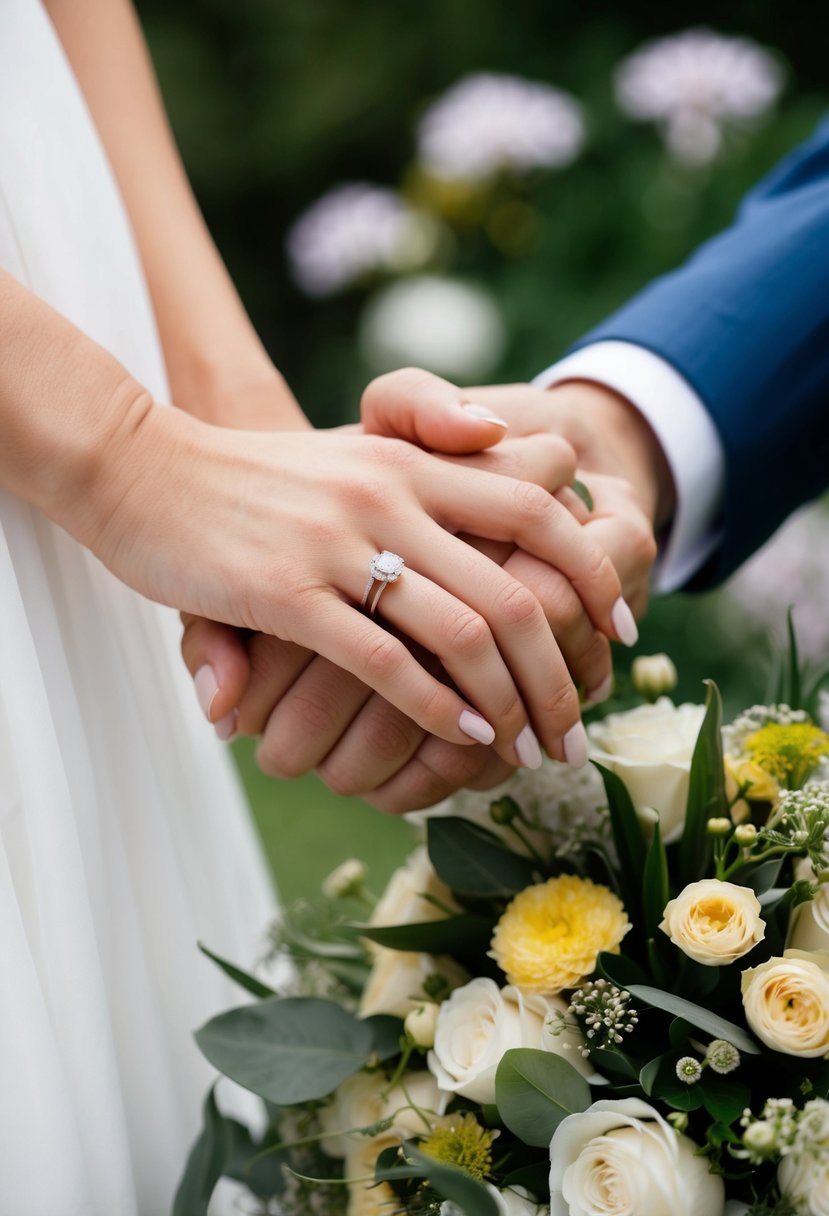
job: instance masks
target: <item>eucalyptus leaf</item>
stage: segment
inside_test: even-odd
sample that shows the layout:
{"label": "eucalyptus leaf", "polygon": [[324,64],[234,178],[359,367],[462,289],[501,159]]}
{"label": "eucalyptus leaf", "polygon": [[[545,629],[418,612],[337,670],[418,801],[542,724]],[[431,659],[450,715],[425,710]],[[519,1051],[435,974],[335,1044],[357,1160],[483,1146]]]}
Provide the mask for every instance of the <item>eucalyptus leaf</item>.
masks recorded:
{"label": "eucalyptus leaf", "polygon": [[217,965],[226,975],[246,991],[260,999],[276,995],[275,990],[262,982],[252,975],[208,949],[203,943],[197,942],[198,948],[203,954]]}
{"label": "eucalyptus leaf", "polygon": [[751,1092],[748,1085],[732,1077],[711,1075],[710,1070],[706,1070],[706,1074],[700,1084],[705,1108],[712,1117],[722,1124],[729,1124],[736,1120],[751,1103]]}
{"label": "eucalyptus leaf", "polygon": [[590,1089],[586,1080],[571,1064],[558,1055],[530,1048],[517,1048],[506,1051],[498,1066],[496,1074],[496,1100],[500,1116],[508,1128],[526,1144],[546,1148],[556,1127],[567,1115],[585,1110],[591,1103]]}
{"label": "eucalyptus leaf", "polygon": [[460,817],[440,817],[429,818],[427,825],[429,857],[439,877],[452,889],[465,894],[490,897],[509,896],[517,893],[533,883],[535,869],[527,859],[506,849],[496,835]]}
{"label": "eucalyptus leaf", "polygon": [[196,1040],[205,1057],[220,1071],[244,1087],[278,1105],[289,1105],[325,1097],[368,1062],[373,1052],[373,1028],[330,1000],[299,998],[272,998],[257,1004],[233,1009],[214,1018],[195,1033]]}
{"label": "eucalyptus leaf", "polygon": [[723,1038],[747,1054],[760,1054],[760,1049],[746,1031],[707,1009],[668,992],[645,985],[635,984],[628,986],[632,996],[654,1007],[690,1022],[698,1029],[710,1034],[715,1038]]}
{"label": "eucalyptus leaf", "polygon": [[648,984],[649,978],[646,972],[633,960],[626,955],[602,952],[598,955],[597,964],[597,969],[603,977],[620,989],[628,989],[635,984]]}
{"label": "eucalyptus leaf", "polygon": [[183,1176],[179,1184],[173,1201],[172,1216],[207,1216],[208,1205],[216,1185],[223,1174],[231,1153],[232,1143],[231,1130],[216,1106],[214,1086],[209,1092],[203,1105],[203,1120],[202,1129],[189,1155]]}
{"label": "eucalyptus leaf", "polygon": [[372,1037],[371,1048],[372,1052],[381,1062],[392,1058],[401,1052],[401,1038],[403,1034],[403,1020],[394,1016],[385,1014],[376,1014],[363,1019],[363,1024],[370,1028]]}
{"label": "eucalyptus leaf", "polygon": [[691,883],[706,873],[711,851],[711,840],[706,830],[709,818],[729,817],[728,801],[726,795],[721,731],[722,725],[722,704],[718,688],[713,681],[707,680],[706,711],[693,753],[690,774],[686,818],[679,848],[680,875],[683,884]]}
{"label": "eucalyptus leaf", "polygon": [[783,857],[775,857],[768,860],[752,868],[739,871],[739,880],[741,884],[750,887],[759,898],[774,887],[779,877],[784,861]]}
{"label": "eucalyptus leaf", "polygon": [[660,825],[658,821],[654,825],[654,829],[644,866],[642,890],[642,904],[645,928],[647,936],[654,936],[663,918],[664,910],[670,897],[667,856],[661,836]]}

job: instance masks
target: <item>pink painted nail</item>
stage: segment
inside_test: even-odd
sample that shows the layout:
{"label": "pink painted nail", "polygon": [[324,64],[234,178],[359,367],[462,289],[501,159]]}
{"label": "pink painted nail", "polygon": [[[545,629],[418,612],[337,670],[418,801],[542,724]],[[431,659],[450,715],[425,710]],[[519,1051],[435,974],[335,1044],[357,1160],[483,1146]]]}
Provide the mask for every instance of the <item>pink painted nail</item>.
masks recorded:
{"label": "pink painted nail", "polygon": [[195,672],[194,683],[199,704],[208,721],[210,721],[211,709],[216,696],[220,689],[212,666],[204,665]]}
{"label": "pink painted nail", "polygon": [[235,709],[215,724],[215,732],[221,742],[228,742],[233,738],[236,733],[238,718],[238,711]]}
{"label": "pink painted nail", "polygon": [[485,421],[508,429],[508,422],[495,414],[487,407],[472,403],[463,403],[462,407],[468,414],[477,419]]}
{"label": "pink painted nail", "polygon": [[631,609],[623,598],[619,597],[612,608],[611,619],[613,626],[619,640],[627,646],[634,646],[638,639],[638,629]]}
{"label": "pink painted nail", "polygon": [[588,738],[583,724],[580,720],[566,732],[562,741],[566,761],[572,768],[582,768],[588,761]]}
{"label": "pink painted nail", "polygon": [[473,711],[466,709],[460,713],[458,724],[461,731],[476,741],[486,745],[491,744],[495,738],[495,730],[483,717]]}
{"label": "pink painted nail", "polygon": [[542,763],[542,753],[536,735],[528,723],[519,734],[514,743],[515,751],[521,765],[531,769],[538,769]]}
{"label": "pink painted nail", "polygon": [[603,702],[609,698],[613,689],[613,675],[609,674],[595,689],[586,691],[586,704],[591,706]]}

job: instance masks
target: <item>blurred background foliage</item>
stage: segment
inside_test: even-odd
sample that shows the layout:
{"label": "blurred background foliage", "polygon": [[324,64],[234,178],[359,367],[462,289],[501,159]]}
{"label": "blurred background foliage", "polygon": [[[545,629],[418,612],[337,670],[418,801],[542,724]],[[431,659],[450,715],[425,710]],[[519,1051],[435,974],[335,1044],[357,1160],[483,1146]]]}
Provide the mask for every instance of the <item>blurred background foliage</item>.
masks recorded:
{"label": "blurred background foliage", "polygon": [[[361,389],[378,368],[358,336],[367,302],[387,275],[365,275],[343,292],[315,300],[302,292],[291,276],[284,245],[292,223],[323,194],[346,181],[364,181],[391,188],[439,216],[442,234],[429,260],[429,272],[475,282],[497,303],[506,343],[491,380],[528,380],[653,276],[675,266],[705,238],[728,224],[743,193],[812,130],[827,107],[826,49],[815,31],[813,6],[776,0],[700,5],[524,0],[249,0],[137,0],[178,142],[208,222],[264,342],[314,423],[325,426],[356,417]],[[785,73],[782,94],[756,122],[730,125],[717,156],[691,165],[671,155],[655,125],[626,117],[614,97],[613,76],[620,62],[650,40],[701,25],[751,39],[770,50]],[[566,90],[584,107],[585,145],[571,165],[493,176],[484,188],[466,192],[439,188],[416,165],[416,125],[430,106],[465,75],[484,72],[506,73]],[[349,800],[334,800],[312,780],[285,786],[257,776],[248,743],[237,749],[267,846],[286,896],[310,892],[320,876],[347,853],[370,850],[378,885],[406,842],[404,829]],[[754,624],[723,630],[719,596],[662,599],[648,619],[639,650],[670,650],[681,672],[679,695],[699,700],[704,675],[719,679],[732,709],[763,696],[768,672]]]}

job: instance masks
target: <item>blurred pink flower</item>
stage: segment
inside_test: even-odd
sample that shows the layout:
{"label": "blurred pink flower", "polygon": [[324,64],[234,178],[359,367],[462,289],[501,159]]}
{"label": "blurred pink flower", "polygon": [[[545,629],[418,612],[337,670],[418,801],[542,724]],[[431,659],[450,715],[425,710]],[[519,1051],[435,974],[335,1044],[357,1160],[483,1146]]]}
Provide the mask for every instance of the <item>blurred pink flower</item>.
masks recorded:
{"label": "blurred pink flower", "polygon": [[566,166],[577,157],[584,144],[585,130],[581,107],[570,95],[550,86],[507,75],[480,73],[463,78],[426,111],[418,127],[418,155],[425,169],[440,179],[484,180],[504,169],[521,172],[537,167]]}

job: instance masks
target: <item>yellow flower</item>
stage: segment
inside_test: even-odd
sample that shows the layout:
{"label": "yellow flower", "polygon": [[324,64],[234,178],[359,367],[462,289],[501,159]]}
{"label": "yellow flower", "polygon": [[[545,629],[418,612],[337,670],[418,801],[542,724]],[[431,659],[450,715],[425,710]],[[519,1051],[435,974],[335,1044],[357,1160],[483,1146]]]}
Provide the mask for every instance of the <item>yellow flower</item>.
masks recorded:
{"label": "yellow flower", "polygon": [[471,1113],[456,1113],[435,1121],[429,1136],[420,1143],[419,1147],[424,1154],[444,1163],[455,1166],[481,1182],[490,1172],[492,1165],[492,1144],[497,1132],[483,1128]]}
{"label": "yellow flower", "polygon": [[598,954],[602,951],[618,952],[619,943],[631,927],[621,901],[607,888],[574,875],[563,875],[525,889],[516,896],[502,915],[493,935],[491,955],[505,972],[510,983],[528,992],[552,994],[575,986],[595,969]]}
{"label": "yellow flower", "polygon": [[[801,787],[820,760],[829,754],[829,735],[811,722],[800,722],[785,724],[770,722],[744,740],[743,748],[762,771],[789,789]],[[749,790],[748,797],[758,798],[758,794]]]}

